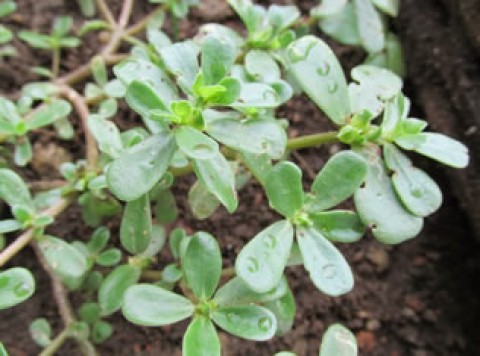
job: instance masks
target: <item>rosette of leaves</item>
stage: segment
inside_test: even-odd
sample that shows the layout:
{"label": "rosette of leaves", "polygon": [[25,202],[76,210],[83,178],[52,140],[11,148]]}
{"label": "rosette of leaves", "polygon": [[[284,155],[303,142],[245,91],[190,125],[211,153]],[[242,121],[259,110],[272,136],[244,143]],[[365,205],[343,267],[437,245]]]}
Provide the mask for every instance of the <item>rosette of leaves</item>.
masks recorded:
{"label": "rosette of leaves", "polygon": [[[16,51],[14,47],[10,45],[6,45],[13,39],[13,35],[12,31],[5,26],[0,24],[0,59],[3,57],[16,55]],[[16,5],[15,1],[7,0],[9,1],[2,1],[0,4],[0,18],[9,16],[11,14],[16,11]]]}
{"label": "rosette of leaves", "polygon": [[388,32],[387,23],[387,17],[397,17],[399,9],[399,0],[322,0],[320,4],[311,11],[311,16],[319,20],[318,24],[321,30],[343,44],[358,46],[362,46],[368,53],[365,63],[370,64],[374,64],[391,70],[401,76],[404,76],[405,72],[402,48],[399,40],[395,34]]}
{"label": "rosette of leaves", "polygon": [[32,147],[28,135],[32,131],[54,124],[66,118],[71,113],[71,105],[65,100],[54,98],[45,98],[41,104],[32,109],[32,98],[24,97],[16,103],[4,98],[0,97],[0,137],[2,141],[11,142],[14,146],[14,163],[20,166],[24,166],[32,160]]}
{"label": "rosette of leaves", "polygon": [[[239,253],[235,265],[237,275],[253,290],[260,293],[268,292],[279,283],[293,250],[300,250],[301,260],[316,287],[327,295],[336,296],[346,293],[353,288],[353,275],[349,266],[342,254],[335,247],[332,242],[348,243],[357,241],[363,236],[365,228],[357,214],[347,210],[329,210],[353,195],[363,182],[367,173],[367,162],[359,155],[351,151],[344,151],[334,155],[317,175],[308,194],[302,190],[302,171],[291,162],[280,162],[268,170],[263,184],[272,208],[285,217],[285,219],[274,223],[257,234]],[[294,235],[296,235],[297,244],[294,249]]]}
{"label": "rosette of leaves", "polygon": [[[309,97],[318,105],[332,121],[340,127],[338,137],[340,141],[351,145],[353,150],[364,156],[368,165],[368,172],[364,184],[355,193],[354,197],[356,208],[363,223],[370,227],[374,236],[383,243],[395,244],[414,237],[420,232],[423,224],[423,218],[437,210],[441,203],[442,197],[440,190],[434,181],[423,171],[414,167],[408,157],[404,155],[400,149],[416,152],[452,167],[463,168],[469,163],[468,149],[461,143],[442,134],[425,132],[426,121],[408,117],[409,101],[401,94],[402,80],[389,70],[367,65],[358,66],[352,70],[352,78],[356,81],[348,86],[340,65],[330,49],[324,42],[312,36],[306,36],[290,45],[287,56],[290,70]],[[381,119],[380,124],[374,124],[375,119]]]}
{"label": "rosette of leaves", "polygon": [[199,232],[190,237],[180,234],[174,243],[180,259],[182,280],[188,292],[186,297],[152,284],[137,284],[128,288],[125,294],[122,312],[126,319],[135,324],[153,327],[171,324],[192,317],[183,340],[183,354],[188,356],[201,354],[220,355],[220,342],[214,325],[238,337],[258,341],[268,340],[294,319],[295,305],[286,281],[284,279],[268,293],[258,293],[251,290],[238,278],[234,278],[217,290],[222,270],[221,251],[215,238],[205,232]]}

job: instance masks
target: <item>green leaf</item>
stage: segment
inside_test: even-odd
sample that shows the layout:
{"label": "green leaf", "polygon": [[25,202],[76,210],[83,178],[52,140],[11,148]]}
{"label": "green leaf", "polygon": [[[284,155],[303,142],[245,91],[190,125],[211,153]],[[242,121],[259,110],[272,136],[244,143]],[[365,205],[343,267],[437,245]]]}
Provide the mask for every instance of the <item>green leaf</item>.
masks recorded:
{"label": "green leaf", "polygon": [[123,146],[119,129],[117,127],[113,122],[106,119],[100,115],[92,114],[88,116],[88,127],[90,131],[93,135],[98,144],[100,150],[105,153],[111,157],[116,158],[120,156],[123,149]]}
{"label": "green leaf", "polygon": [[122,307],[125,292],[129,287],[134,285],[139,280],[141,272],[139,268],[129,265],[122,265],[117,267],[112,271],[108,275],[102,282],[98,291],[98,302],[101,308],[101,312],[102,316],[109,316]]}
{"label": "green leaf", "polygon": [[75,37],[65,37],[60,39],[60,45],[61,47],[72,48],[78,47],[81,43],[80,39],[79,39]]}
{"label": "green leaf", "polygon": [[324,293],[330,296],[339,296],[352,290],[354,283],[353,275],[349,265],[341,253],[336,249],[334,245],[325,238],[322,234],[312,227],[306,228],[297,228],[297,239],[303,259],[305,268],[309,273],[311,279],[317,288]]}
{"label": "green leaf", "polygon": [[108,169],[107,174],[107,181],[110,189],[120,200],[131,201],[139,198],[151,189],[160,179],[168,168],[171,159],[175,150],[175,145],[173,136],[169,134],[158,134],[150,137],[144,141],[124,151],[122,155],[113,162]]}
{"label": "green leaf", "polygon": [[78,36],[83,36],[88,33],[93,31],[109,29],[110,25],[106,22],[102,20],[91,20],[84,22],[84,23],[78,32]]}
{"label": "green leaf", "polygon": [[93,254],[97,254],[103,250],[106,246],[110,237],[110,232],[108,228],[104,227],[98,227],[93,233],[90,240],[87,244],[87,248],[89,252]]}
{"label": "green leaf", "polygon": [[271,159],[280,159],[284,154],[287,142],[287,137],[284,129],[278,122],[272,119],[250,119],[243,121],[232,118],[226,118],[213,121],[207,125],[206,131],[214,138],[227,146],[237,150],[258,154],[266,153]]}
{"label": "green leaf", "polygon": [[209,36],[203,39],[201,51],[202,65],[202,72],[205,85],[209,85],[216,84],[227,75],[235,61],[236,55],[234,46],[230,42],[221,40],[213,36]]}
{"label": "green leaf", "polygon": [[55,47],[52,44],[49,36],[29,31],[21,31],[18,33],[18,37],[32,47],[42,49],[51,49]]}
{"label": "green leaf", "polygon": [[104,251],[97,256],[96,261],[97,264],[104,267],[108,267],[113,266],[119,263],[121,259],[122,254],[120,250],[115,248],[111,248]]}
{"label": "green leaf", "polygon": [[34,204],[27,186],[26,185],[20,176],[11,170],[7,169],[0,169],[0,199],[4,201],[11,207],[17,205],[21,205],[33,208]]}
{"label": "green leaf", "polygon": [[35,281],[33,276],[29,270],[19,267],[14,267],[0,272],[0,310],[9,308],[21,303],[29,298],[35,292]]}
{"label": "green leaf", "polygon": [[[341,11],[331,14],[319,20],[319,26],[322,31],[335,39],[339,42],[343,44],[355,46],[361,44],[358,28],[357,18],[353,2],[349,2],[344,5]],[[332,2],[339,4],[346,1],[333,0]]]}
{"label": "green leaf", "polygon": [[217,241],[213,236],[205,232],[199,232],[192,236],[187,248],[182,258],[182,269],[185,280],[187,284],[192,290],[197,298],[201,300],[208,300],[213,294],[217,286],[220,279],[222,268],[222,258],[220,249]]}
{"label": "green leaf", "polygon": [[372,3],[378,8],[385,13],[395,18],[398,14],[399,8],[399,0],[372,0]]}
{"label": "green leaf", "polygon": [[231,213],[235,211],[238,205],[237,195],[235,189],[235,179],[234,174],[228,162],[222,154],[218,150],[214,155],[207,159],[194,159],[192,163],[196,175],[209,190],[213,194],[214,194],[227,209]]}
{"label": "green leaf", "polygon": [[92,341],[97,344],[100,344],[107,340],[113,333],[113,326],[109,323],[105,321],[101,320],[99,320],[94,323],[92,327],[91,334]]}
{"label": "green leaf", "polygon": [[265,154],[254,154],[246,152],[241,152],[241,156],[242,162],[246,165],[249,170],[262,185],[265,185],[268,174],[272,167],[271,161],[269,157]]}
{"label": "green leaf", "polygon": [[276,300],[280,298],[286,294],[288,290],[288,285],[285,277],[281,278],[279,283],[271,290],[265,293],[258,293],[249,288],[247,284],[239,277],[234,277],[219,288],[215,294],[214,299],[217,304],[222,307],[255,304],[264,303]]}
{"label": "green leaf", "polygon": [[197,129],[187,126],[181,126],[175,130],[175,135],[176,141],[178,146],[185,155],[195,160],[207,160],[219,154],[219,147],[217,143]]}
{"label": "green leaf", "polygon": [[282,276],[289,257],[293,241],[293,228],[290,222],[286,220],[282,220],[271,225],[259,233],[243,247],[237,258],[235,265],[235,269],[238,276],[254,291],[260,293],[268,292],[278,284]]}
{"label": "green leaf", "polygon": [[331,15],[336,14],[343,10],[346,5],[348,1],[346,0],[322,0],[321,3],[311,10],[311,16],[315,17],[327,17]]}
{"label": "green leaf", "polygon": [[5,348],[2,342],[0,342],[0,356],[9,356],[6,349]]}
{"label": "green leaf", "polygon": [[37,318],[30,324],[29,329],[30,334],[32,338],[36,344],[42,347],[47,347],[52,341],[51,336],[52,332],[51,327],[47,319],[43,318]]}
{"label": "green leaf", "polygon": [[28,130],[33,130],[50,124],[57,120],[65,117],[69,115],[71,111],[71,105],[67,101],[63,100],[55,100],[38,110],[33,112],[32,114],[26,122]]}
{"label": "green leaf", "polygon": [[385,137],[396,136],[397,131],[401,122],[405,120],[407,116],[410,109],[410,103],[408,99],[400,92],[397,96],[387,101],[381,124],[382,134]]}
{"label": "green leaf", "polygon": [[194,312],[194,305],[187,299],[177,294],[165,290],[156,286],[145,284],[139,284],[129,288],[125,294],[124,303],[122,310],[123,314],[127,320],[135,324],[145,326],[160,326],[174,323],[191,316]]}
{"label": "green leaf", "polygon": [[15,1],[11,0],[5,0],[0,3],[0,17],[4,17],[9,15],[16,11],[17,7]]}
{"label": "green leaf", "polygon": [[188,193],[188,202],[191,210],[196,219],[202,220],[206,219],[212,215],[217,209],[220,205],[220,201],[212,194],[202,182],[197,180],[191,187]]}
{"label": "green leaf", "polygon": [[17,221],[18,220],[8,219],[10,220],[6,220],[0,221],[0,234],[10,233],[11,232],[15,231],[20,230],[23,228],[23,224],[22,223]]}
{"label": "green leaf", "polygon": [[276,164],[269,172],[266,178],[265,185],[265,190],[269,200],[270,206],[284,216],[289,218],[293,217],[298,210],[303,206],[304,200],[304,194],[302,184],[302,172],[294,163],[285,161]]}
{"label": "green leaf", "polygon": [[184,356],[221,356],[221,344],[214,326],[210,320],[204,316],[198,315],[192,321],[189,325],[183,337],[182,354]]}
{"label": "green leaf", "polygon": [[279,66],[268,52],[259,50],[250,50],[245,57],[245,69],[254,79],[256,81],[267,83],[271,83],[277,81],[281,79],[281,74]]}
{"label": "green leaf", "polygon": [[101,310],[100,305],[94,302],[88,302],[83,304],[82,304],[78,312],[81,320],[91,324],[98,320],[100,317]]}
{"label": "green leaf", "polygon": [[32,154],[32,149],[31,144],[27,137],[23,137],[21,140],[19,140],[15,146],[14,156],[14,160],[15,164],[22,167],[26,165],[27,163],[31,161],[33,153]]}
{"label": "green leaf", "polygon": [[138,199],[127,202],[123,215],[120,228],[120,239],[123,247],[132,254],[137,254],[143,252],[147,247],[151,238],[152,228],[152,224],[150,206],[150,201],[147,194]]}
{"label": "green leaf", "polygon": [[334,210],[336,211],[319,212],[309,215],[309,219],[313,222],[315,228],[324,236],[331,241],[335,242],[348,243],[355,242],[362,238],[365,232],[365,227],[356,213],[344,210]]}
{"label": "green leaf", "polygon": [[61,239],[51,236],[44,236],[38,243],[40,249],[51,268],[52,268],[62,281],[68,288],[73,290],[79,287],[88,269],[87,262],[85,256],[78,251],[75,247]]}
{"label": "green leaf", "polygon": [[133,110],[139,114],[144,117],[148,117],[150,110],[161,110],[167,112],[168,110],[166,105],[162,98],[158,94],[156,90],[149,84],[138,80],[134,80],[128,85],[126,95],[126,100],[128,104]]}
{"label": "green leaf", "polygon": [[217,325],[226,331],[234,335],[245,339],[257,341],[265,341],[272,338],[274,336],[277,326],[276,318],[268,309],[254,305],[248,305],[244,306],[220,307],[213,312],[212,319]]}
{"label": "green leaf", "polygon": [[400,202],[392,186],[390,179],[385,170],[384,164],[379,155],[378,147],[364,148],[360,153],[365,157],[369,166],[367,175],[364,186],[357,191],[354,196],[355,205],[360,218],[364,224],[370,227],[374,236],[383,243],[390,244],[396,244],[415,237],[420,231],[423,225],[423,219],[415,216],[407,211]]}
{"label": "green leaf", "polygon": [[404,155],[392,144],[385,144],[383,149],[386,166],[394,173],[391,176],[393,185],[398,196],[406,208],[413,214],[421,217],[425,217],[433,213],[441,206],[442,200],[442,194],[440,189],[433,179],[432,179],[423,171],[413,166],[409,158]]}
{"label": "green leaf", "polygon": [[0,45],[2,45],[6,43],[11,41],[13,37],[13,34],[9,29],[2,25],[0,25]]}
{"label": "green leaf", "polygon": [[290,6],[272,4],[268,9],[267,18],[268,16],[268,22],[275,28],[279,30],[287,28],[294,24],[299,18],[301,14],[297,6],[290,5]]}
{"label": "green leaf", "polygon": [[236,101],[230,106],[237,108],[272,108],[280,106],[280,98],[276,91],[268,84],[258,83],[242,83],[241,90],[240,94]]}
{"label": "green leaf", "polygon": [[351,111],[350,109],[347,85],[344,73],[335,55],[329,47],[321,40],[313,36],[307,36],[295,41],[288,47],[286,58],[289,69],[305,92],[327,115],[335,124],[343,124]]}
{"label": "green leaf", "polygon": [[345,327],[339,324],[334,324],[329,326],[323,336],[321,346],[319,353],[319,356],[329,356],[333,355],[338,356],[356,356],[358,351],[357,350],[357,342],[355,337],[352,332]]}
{"label": "green leaf", "polygon": [[177,81],[184,91],[190,92],[196,76],[200,69],[197,60],[199,50],[196,44],[191,41],[186,41],[177,43],[164,47],[160,51],[160,55],[166,67],[171,73],[177,77]]}
{"label": "green leaf", "polygon": [[69,16],[60,16],[55,19],[53,23],[52,30],[52,35],[59,38],[65,36],[70,30],[73,25],[73,19]]}
{"label": "green leaf", "polygon": [[404,149],[409,150],[413,150],[425,156],[454,168],[465,168],[469,162],[469,157],[468,148],[460,142],[442,134],[428,132],[415,135],[409,135],[401,137],[395,140],[398,145]]}
{"label": "green leaf", "polygon": [[180,247],[182,242],[187,236],[185,232],[182,228],[176,228],[171,231],[169,238],[169,245],[170,251],[174,259],[176,259],[180,258],[181,253],[180,252]]}
{"label": "green leaf", "polygon": [[275,300],[269,301],[263,305],[264,307],[270,310],[275,316],[277,320],[277,326],[276,335],[279,336],[285,335],[289,331],[290,331],[294,322],[296,311],[296,307],[294,295],[289,288],[286,293],[280,298]]}
{"label": "green leaf", "polygon": [[166,236],[165,230],[162,225],[152,224],[152,231],[151,238],[147,247],[140,255],[147,258],[151,258],[155,256],[160,252],[163,247],[165,243]]}
{"label": "green leaf", "polygon": [[97,84],[101,86],[101,87],[105,86],[108,81],[108,76],[106,67],[105,62],[102,56],[98,55],[92,58],[90,62],[90,66],[92,71],[92,74]]}
{"label": "green leaf", "polygon": [[308,210],[314,212],[328,209],[337,205],[355,193],[363,182],[366,176],[368,167],[363,157],[351,151],[343,151],[336,154],[330,158],[316,177],[311,188],[313,195],[312,199],[308,203]]}
{"label": "green leaf", "polygon": [[371,0],[354,0],[354,2],[356,12],[358,28],[361,41],[364,48],[369,52],[373,53],[380,52],[385,47],[385,35],[382,20],[378,12],[377,12],[372,4]]}
{"label": "green leaf", "polygon": [[178,210],[175,197],[171,190],[163,190],[160,194],[155,197],[156,203],[155,212],[155,216],[158,223],[162,224],[166,224],[171,223],[175,221],[178,215]]}

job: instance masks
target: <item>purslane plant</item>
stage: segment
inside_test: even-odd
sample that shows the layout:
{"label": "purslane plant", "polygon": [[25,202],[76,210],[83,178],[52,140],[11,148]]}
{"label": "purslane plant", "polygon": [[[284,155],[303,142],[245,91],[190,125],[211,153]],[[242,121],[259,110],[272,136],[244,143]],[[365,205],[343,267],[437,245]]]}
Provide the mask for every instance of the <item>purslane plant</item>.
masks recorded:
{"label": "purslane plant", "polygon": [[[62,137],[74,134],[68,119],[72,106],[80,119],[85,135],[85,159],[61,165],[62,182],[33,194],[21,177],[10,168],[0,168],[0,199],[9,207],[12,217],[0,221],[0,236],[21,232],[20,236],[0,250],[0,263],[2,267],[28,243],[33,247],[42,266],[51,277],[64,327],[55,337],[47,319],[35,319],[29,327],[33,338],[45,355],[54,354],[69,337],[77,341],[84,354],[95,354],[92,343],[101,343],[114,333],[108,318],[119,311],[133,324],[154,327],[192,318],[183,339],[183,355],[220,355],[221,347],[215,327],[245,339],[261,341],[287,333],[293,325],[296,307],[294,295],[284,274],[286,266],[303,264],[315,286],[326,295],[337,296],[351,291],[355,282],[351,268],[334,243],[355,243],[369,230],[381,243],[398,244],[419,234],[424,218],[437,210],[443,198],[438,185],[423,171],[414,167],[404,151],[413,151],[459,169],[469,164],[466,146],[443,135],[425,131],[426,121],[408,117],[410,102],[402,92],[402,79],[388,70],[365,64],[352,69],[350,85],[333,51],[319,38],[303,34],[298,25],[300,14],[296,7],[272,5],[267,9],[247,1],[228,1],[248,28],[246,38],[220,24],[205,24],[193,39],[174,42],[162,31],[165,10],[180,19],[193,1],[161,1],[158,9],[140,22],[127,28],[133,1],[125,0],[117,22],[103,0],[98,0],[97,9],[103,20],[90,20],[82,31],[109,30],[110,42],[88,64],[65,76],[57,76],[59,51],[72,24],[66,17],[57,21],[51,36],[28,33],[20,36],[35,47],[54,50],[52,81],[25,85],[17,102],[0,98],[0,137],[3,142],[16,144],[14,164],[25,165],[31,157],[28,133],[53,123]],[[205,220],[222,204],[230,214],[238,208],[238,191],[251,179],[258,180],[271,206],[283,218],[259,231],[239,252],[233,268],[222,268],[221,239],[202,231],[191,234],[180,228],[169,231],[178,214],[173,188],[177,177],[191,173],[198,177],[187,195],[192,215]],[[288,118],[276,118],[276,109],[303,90],[338,129],[334,131],[288,139]],[[301,169],[288,159],[290,151],[331,142],[342,142],[348,148],[333,155],[319,171],[307,193],[303,190]],[[30,271],[22,267],[10,267],[0,272],[0,309],[10,308],[28,299],[35,291],[35,281]],[[85,224],[97,227],[89,239],[70,241],[48,234],[48,227],[72,202],[79,202]],[[319,355],[356,355],[355,337],[346,329],[336,324],[326,331]],[[122,131],[117,124],[118,102],[123,100],[140,119],[134,127]],[[122,213],[117,239],[110,240],[110,231],[101,223]],[[78,293],[83,300],[76,310],[70,306],[66,291]],[[394,2],[366,1],[356,1],[357,11],[373,4],[381,8]],[[158,257],[167,244],[172,261],[164,266],[158,266]],[[127,56],[115,53],[122,40],[135,45]],[[353,196],[355,211],[337,206]],[[83,96],[70,86],[81,81],[86,82]],[[332,2],[324,1],[318,11],[331,11]],[[339,11],[353,4],[340,1],[333,7]],[[134,36],[146,28],[147,42]],[[115,78],[109,79],[108,65],[112,65]]]}

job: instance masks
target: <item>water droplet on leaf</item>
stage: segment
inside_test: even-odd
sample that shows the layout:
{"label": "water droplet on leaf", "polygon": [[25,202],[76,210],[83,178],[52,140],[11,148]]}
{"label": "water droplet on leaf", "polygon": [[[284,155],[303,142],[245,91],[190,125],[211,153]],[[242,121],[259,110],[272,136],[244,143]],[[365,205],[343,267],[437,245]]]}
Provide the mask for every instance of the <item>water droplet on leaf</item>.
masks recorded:
{"label": "water droplet on leaf", "polygon": [[332,264],[327,264],[323,266],[322,267],[322,272],[323,276],[327,279],[331,279],[335,277],[336,275],[336,267]]}
{"label": "water droplet on leaf", "polygon": [[263,239],[263,242],[266,247],[270,249],[276,248],[275,247],[276,245],[276,241],[274,236],[270,235],[266,235]]}
{"label": "water droplet on leaf", "polygon": [[247,269],[250,273],[254,273],[258,271],[259,269],[259,263],[256,258],[252,257],[248,257],[247,259],[248,263]]}
{"label": "water droplet on leaf", "polygon": [[329,83],[327,88],[328,92],[332,94],[337,91],[338,87],[337,83],[333,81]]}
{"label": "water droplet on leaf", "polygon": [[23,297],[27,295],[31,292],[31,285],[30,287],[27,283],[21,282],[22,283],[18,283],[14,288],[14,294],[18,297]]}
{"label": "water droplet on leaf", "polygon": [[321,76],[325,76],[329,74],[330,70],[330,64],[326,62],[322,62],[319,68],[317,68],[317,73]]}
{"label": "water droplet on leaf", "polygon": [[271,318],[267,317],[263,317],[258,320],[258,326],[261,331],[266,332],[272,327],[272,322]]}

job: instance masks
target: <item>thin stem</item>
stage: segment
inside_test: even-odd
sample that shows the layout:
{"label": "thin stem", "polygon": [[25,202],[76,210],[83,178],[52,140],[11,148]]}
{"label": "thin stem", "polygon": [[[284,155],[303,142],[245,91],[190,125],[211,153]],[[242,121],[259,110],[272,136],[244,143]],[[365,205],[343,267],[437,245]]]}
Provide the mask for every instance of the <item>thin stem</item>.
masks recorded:
{"label": "thin stem", "polygon": [[59,188],[64,187],[67,183],[67,181],[59,179],[58,180],[44,181],[37,181],[29,182],[28,185],[29,189],[33,190],[34,191],[42,191]]}
{"label": "thin stem", "polygon": [[57,335],[57,337],[38,355],[41,356],[50,356],[55,354],[69,337],[70,331],[66,327],[61,333]]}
{"label": "thin stem", "polygon": [[122,30],[126,27],[130,18],[132,12],[134,1],[135,0],[124,0],[124,1],[120,16],[119,15],[118,25]]}
{"label": "thin stem", "polygon": [[115,53],[119,47],[121,43],[128,20],[131,14],[133,4],[133,0],[124,0],[121,12],[119,18],[118,25],[116,25],[115,29],[112,33],[109,43],[106,45],[102,51],[102,55],[109,55]]}
{"label": "thin stem", "polygon": [[[34,232],[34,228],[30,228],[22,234],[12,243],[0,253],[0,268],[4,265],[14,256],[26,246],[30,242],[31,242],[35,235]],[[69,206],[73,199],[73,197],[67,197],[62,199],[54,205],[49,208],[41,213],[40,212],[40,216],[46,216],[55,217],[65,210]]]}
{"label": "thin stem", "polygon": [[61,49],[59,48],[54,48],[52,54],[52,70],[51,68],[53,78],[57,78],[59,74],[60,67],[61,53]]}
{"label": "thin stem", "polygon": [[141,20],[135,24],[127,28],[124,32],[126,36],[133,36],[141,32],[146,28],[148,24],[159,12],[164,10],[166,6],[167,5],[163,4],[159,6],[158,6],[155,10]]}
{"label": "thin stem", "polygon": [[97,147],[96,142],[88,127],[89,110],[84,98],[75,90],[69,86],[65,85],[60,87],[60,95],[61,95],[71,102],[76,111],[80,118],[84,132],[86,145],[86,149],[87,167],[91,170],[95,170],[96,168],[99,155]]}
{"label": "thin stem", "polygon": [[96,0],[96,4],[99,11],[101,15],[112,27],[116,27],[116,23],[108,5],[106,4],[104,0]]}
{"label": "thin stem", "polygon": [[296,138],[290,139],[287,144],[287,150],[298,150],[306,148],[315,147],[325,144],[333,143],[338,141],[337,136],[338,133],[335,131],[331,131],[333,132],[328,132],[309,135],[303,136]]}

